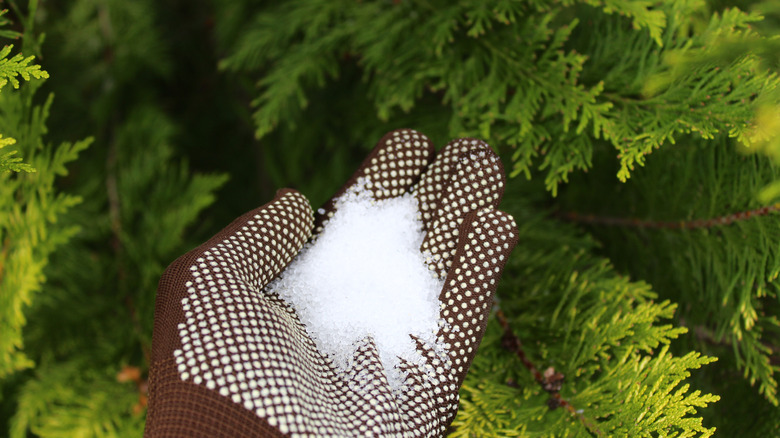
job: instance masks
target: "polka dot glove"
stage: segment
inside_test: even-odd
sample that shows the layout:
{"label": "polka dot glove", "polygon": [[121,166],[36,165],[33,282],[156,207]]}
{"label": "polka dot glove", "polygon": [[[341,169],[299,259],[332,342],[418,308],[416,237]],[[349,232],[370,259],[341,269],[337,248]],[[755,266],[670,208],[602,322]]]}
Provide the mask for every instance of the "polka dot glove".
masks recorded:
{"label": "polka dot glove", "polygon": [[371,338],[357,345],[352,366],[339,372],[317,348],[289,305],[263,288],[281,273],[310,237],[327,225],[336,205],[333,199],[314,215],[306,199],[297,191],[282,189],[271,202],[240,217],[208,241],[175,261],[166,271],[159,284],[155,316],[146,437],[208,437],[355,436],[442,437],[457,412],[458,392],[483,335],[496,286],[510,251],[518,241],[515,222],[509,215],[496,209],[503,193],[504,175],[500,160],[484,142],[472,139],[458,139],[446,145],[434,160],[434,148],[425,136],[412,130],[397,130],[383,137],[355,174],[333,198],[339,197],[361,177],[367,177],[375,199],[395,197],[411,190],[418,200],[426,234],[422,247],[432,273],[445,281],[440,297],[442,319],[446,320],[437,337],[449,347],[443,356],[418,341],[417,346],[426,362],[424,366],[401,362],[407,375],[402,393],[391,391]]}

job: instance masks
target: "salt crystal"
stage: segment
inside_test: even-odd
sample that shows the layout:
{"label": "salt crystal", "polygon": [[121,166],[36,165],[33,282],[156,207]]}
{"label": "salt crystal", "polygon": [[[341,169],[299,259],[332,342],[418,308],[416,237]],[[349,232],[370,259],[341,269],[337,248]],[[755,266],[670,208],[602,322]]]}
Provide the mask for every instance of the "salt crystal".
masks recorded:
{"label": "salt crystal", "polygon": [[351,366],[357,343],[370,335],[374,340],[391,388],[397,392],[402,391],[404,374],[397,368],[401,358],[415,364],[424,363],[410,335],[414,335],[441,355],[444,347],[435,343],[440,321],[438,297],[444,282],[433,277],[420,251],[424,233],[415,198],[410,194],[379,201],[373,199],[366,180],[362,179],[336,201],[336,212],[313,243],[307,244],[279,278],[268,287],[293,306],[319,350],[330,358],[338,369],[345,371]]}

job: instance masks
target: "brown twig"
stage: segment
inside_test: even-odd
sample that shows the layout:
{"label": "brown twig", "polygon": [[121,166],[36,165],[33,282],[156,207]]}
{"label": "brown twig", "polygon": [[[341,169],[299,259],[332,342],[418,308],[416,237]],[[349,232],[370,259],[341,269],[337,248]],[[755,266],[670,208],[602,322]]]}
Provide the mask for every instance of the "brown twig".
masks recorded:
{"label": "brown twig", "polygon": [[515,353],[524,365],[531,373],[536,381],[544,390],[550,394],[547,404],[551,410],[561,407],[565,408],[569,413],[577,417],[580,422],[592,433],[597,436],[602,437],[606,436],[596,425],[581,412],[576,409],[569,401],[561,397],[560,392],[565,376],[552,367],[548,367],[544,372],[540,372],[539,370],[527,356],[524,351],[521,341],[513,332],[505,315],[501,309],[497,309],[496,316],[504,332],[502,339],[502,345],[509,350]]}
{"label": "brown twig", "polygon": [[574,222],[598,225],[654,229],[666,229],[677,230],[684,229],[688,230],[704,228],[709,228],[727,225],[752,218],[766,215],[773,212],[780,211],[780,202],[772,205],[718,217],[707,219],[672,221],[658,221],[633,218],[628,218],[604,216],[599,216],[588,214],[585,215],[574,212],[559,213],[558,216],[570,221]]}

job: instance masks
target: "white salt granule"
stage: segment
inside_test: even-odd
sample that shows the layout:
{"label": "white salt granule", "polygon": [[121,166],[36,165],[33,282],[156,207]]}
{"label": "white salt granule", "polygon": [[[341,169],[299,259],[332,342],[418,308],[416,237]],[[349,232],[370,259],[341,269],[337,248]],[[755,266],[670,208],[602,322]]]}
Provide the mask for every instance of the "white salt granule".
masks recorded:
{"label": "white salt granule", "polygon": [[413,363],[422,364],[422,358],[416,349],[410,333],[438,351],[444,347],[436,345],[436,336],[439,326],[439,295],[444,282],[434,278],[424,262],[420,247],[424,236],[416,201],[411,193],[392,199],[376,201],[365,187],[368,181],[362,180],[337,200],[335,214],[314,242],[306,246],[278,279],[268,286],[293,307],[320,351],[332,359],[337,368],[345,372],[351,366],[357,343],[368,336],[373,338],[392,389],[399,392],[403,385],[403,374],[396,368],[402,358]]}

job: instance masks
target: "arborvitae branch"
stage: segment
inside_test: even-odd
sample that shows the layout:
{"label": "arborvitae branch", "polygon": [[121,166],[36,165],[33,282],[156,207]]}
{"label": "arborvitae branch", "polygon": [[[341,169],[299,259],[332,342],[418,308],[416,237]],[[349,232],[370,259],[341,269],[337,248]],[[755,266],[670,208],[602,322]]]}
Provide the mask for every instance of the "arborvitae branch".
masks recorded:
{"label": "arborvitae branch", "polygon": [[[0,92],[0,131],[14,137],[0,140],[0,148],[13,144],[26,158],[30,164],[19,164],[19,158],[11,157],[16,151],[0,156],[0,234],[2,249],[0,259],[0,350],[0,379],[22,369],[31,367],[33,363],[23,351],[22,329],[26,323],[26,311],[32,300],[33,295],[39,291],[45,279],[43,272],[53,251],[66,242],[76,231],[76,227],[65,227],[57,223],[57,218],[79,202],[79,198],[61,193],[55,187],[55,176],[68,174],[65,165],[75,159],[89,144],[89,140],[73,144],[65,143],[56,148],[45,143],[46,123],[51,103],[51,97],[42,105],[33,105],[33,89],[26,89]],[[49,76],[36,65],[28,65],[33,57],[23,58],[20,53],[8,59],[12,46],[7,46],[0,51],[0,88],[10,81],[14,88],[19,88],[18,75],[28,81],[32,77],[40,79]],[[32,172],[33,168],[38,172],[13,175],[5,170]]]}
{"label": "arborvitae branch", "polygon": [[[690,132],[709,140],[719,133],[745,138],[761,102],[777,103],[778,98],[767,93],[778,86],[778,77],[765,69],[761,59],[746,52],[730,58],[710,56],[724,38],[737,43],[767,41],[748,29],[760,17],[733,9],[713,15],[702,32],[691,35],[686,30],[699,18],[697,6],[691,2],[599,1],[524,4],[499,0],[454,2],[349,3],[299,0],[259,13],[254,25],[221,66],[230,70],[263,71],[255,115],[258,137],[268,134],[282,120],[289,126],[299,125],[309,94],[338,75],[346,55],[359,62],[379,119],[388,119],[399,110],[409,112],[431,91],[450,107],[450,136],[476,136],[515,147],[513,175],[529,175],[534,167],[546,171],[546,187],[554,193],[574,169],[589,169],[595,143],[602,140],[613,145],[620,160],[619,179],[625,181],[637,165],[643,165],[646,155]],[[681,69],[677,59],[710,59]],[[284,30],[274,25],[284,21]]]}
{"label": "arborvitae branch", "polygon": [[[652,282],[659,292],[682,303],[690,303],[680,315],[691,326],[701,325],[712,328],[716,340],[726,339],[732,344],[737,364],[751,383],[758,383],[759,391],[776,404],[776,374],[778,367],[770,362],[771,349],[765,343],[777,344],[772,335],[780,326],[773,309],[777,309],[777,279],[780,272],[780,261],[775,250],[780,243],[777,232],[777,205],[761,206],[756,198],[766,184],[780,178],[779,170],[764,159],[736,155],[732,144],[722,140],[705,145],[690,140],[669,151],[659,152],[658,165],[644,170],[634,182],[617,190],[597,175],[588,178],[590,189],[606,197],[600,198],[580,192],[569,191],[563,204],[567,210],[591,212],[594,220],[578,214],[577,219],[599,225],[606,222],[618,227],[595,226],[591,229],[604,242],[610,242],[605,248],[620,267],[627,269],[634,275]],[[619,217],[638,217],[642,220],[630,221]],[[643,263],[626,263],[630,260],[643,260]]]}
{"label": "arborvitae branch", "polygon": [[[502,347],[506,330],[492,320],[463,389],[461,410],[454,424],[459,428],[453,436],[531,436],[573,436],[590,429],[601,431],[604,435],[650,436],[654,434],[700,436],[710,436],[714,429],[704,427],[694,410],[715,401],[718,397],[689,390],[682,382],[691,370],[713,361],[696,353],[673,358],[667,351],[669,342],[687,331],[661,322],[673,316],[676,307],[668,302],[655,302],[655,296],[646,284],[633,282],[617,274],[606,261],[592,255],[595,243],[587,237],[581,237],[571,226],[546,218],[546,213],[534,209],[522,184],[513,181],[504,204],[520,224],[520,244],[506,268],[515,275],[505,278],[499,292],[500,304],[512,332],[523,339],[525,362]],[[538,381],[552,390],[558,387],[539,370],[551,368],[567,378],[559,392],[561,399],[573,407],[576,416],[548,409],[549,394]],[[537,372],[528,373],[523,365],[527,360]],[[515,388],[506,386],[508,381],[516,382]]]}
{"label": "arborvitae branch", "polygon": [[599,216],[574,212],[562,213],[555,215],[573,222],[596,225],[630,227],[673,230],[677,229],[688,230],[717,227],[729,225],[741,221],[766,215],[775,212],[780,211],[780,202],[772,205],[726,215],[708,219],[683,220],[675,221],[658,221],[646,219]]}
{"label": "arborvitae branch", "polygon": [[[29,165],[21,162],[23,158],[19,157],[13,157],[17,151],[12,151],[4,154],[0,154],[0,172],[12,171],[17,172],[33,172],[36,170]],[[15,144],[16,140],[12,138],[3,138],[0,134],[0,149],[6,146]]]}
{"label": "arborvitae branch", "polygon": [[48,73],[41,69],[39,65],[28,65],[36,57],[32,56],[24,57],[20,52],[9,59],[8,57],[14,45],[7,45],[0,50],[0,91],[9,81],[14,88],[19,88],[19,84],[18,76],[28,81],[32,78],[39,79],[49,78]]}
{"label": "arborvitae branch", "polygon": [[548,407],[552,410],[562,407],[566,409],[569,413],[577,417],[582,424],[592,433],[597,436],[601,437],[605,436],[603,432],[583,415],[581,411],[577,409],[568,401],[561,397],[560,392],[565,375],[555,371],[554,367],[550,367],[543,373],[539,372],[535,365],[529,360],[524,351],[520,340],[513,332],[502,310],[498,309],[496,313],[496,318],[504,332],[502,342],[503,346],[516,354],[523,364],[531,373],[538,384],[551,395],[547,403]]}
{"label": "arborvitae branch", "polygon": [[[14,88],[18,89],[20,84],[17,77],[21,76],[24,80],[29,81],[33,78],[38,79],[43,79],[48,78],[48,73],[41,69],[39,65],[29,65],[35,56],[29,56],[25,58],[20,52],[9,59],[8,57],[14,45],[6,45],[0,51],[0,91],[10,81]],[[34,168],[28,164],[22,163],[22,158],[14,155],[19,151],[12,151],[0,155],[0,173],[8,171],[19,172],[35,172]],[[4,15],[9,11],[7,10],[0,10],[0,37],[17,39],[20,35],[18,32],[7,30],[2,28],[12,23]],[[7,146],[15,144],[16,140],[12,138],[2,138],[2,134],[0,134],[0,149]]]}

